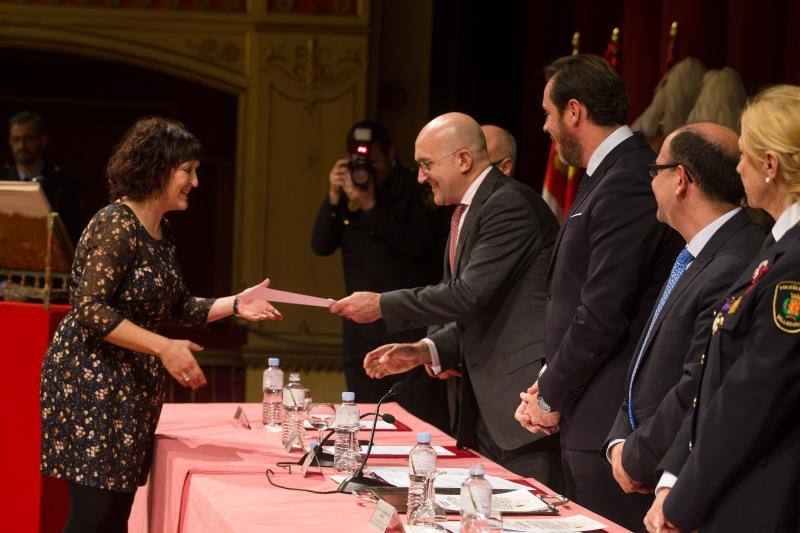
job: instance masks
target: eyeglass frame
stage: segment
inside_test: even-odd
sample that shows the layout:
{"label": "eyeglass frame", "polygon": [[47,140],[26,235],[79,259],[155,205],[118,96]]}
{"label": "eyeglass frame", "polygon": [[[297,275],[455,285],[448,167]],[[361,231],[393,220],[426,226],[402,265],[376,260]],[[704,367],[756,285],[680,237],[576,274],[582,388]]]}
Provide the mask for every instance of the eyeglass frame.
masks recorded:
{"label": "eyeglass frame", "polygon": [[464,149],[465,148],[458,148],[434,160],[428,161],[414,161],[418,166],[420,172],[422,172],[425,176],[429,176],[432,168],[434,164]]}
{"label": "eyeglass frame", "polygon": [[662,170],[672,169],[676,169],[682,166],[686,174],[687,178],[690,182],[694,182],[694,180],[689,169],[685,164],[677,162],[673,162],[675,163],[663,164],[651,163],[647,164],[648,173],[651,175],[651,179],[655,179]]}

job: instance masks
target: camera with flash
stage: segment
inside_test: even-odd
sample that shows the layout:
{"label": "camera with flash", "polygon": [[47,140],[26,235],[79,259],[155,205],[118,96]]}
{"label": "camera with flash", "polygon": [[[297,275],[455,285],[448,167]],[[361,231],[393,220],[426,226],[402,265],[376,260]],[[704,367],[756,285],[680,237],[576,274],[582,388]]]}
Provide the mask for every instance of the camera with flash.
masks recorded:
{"label": "camera with flash", "polygon": [[355,128],[353,132],[353,140],[355,141],[352,146],[348,166],[353,184],[360,189],[367,190],[371,181],[375,179],[375,169],[373,164],[369,157],[372,141],[372,130],[369,128]]}

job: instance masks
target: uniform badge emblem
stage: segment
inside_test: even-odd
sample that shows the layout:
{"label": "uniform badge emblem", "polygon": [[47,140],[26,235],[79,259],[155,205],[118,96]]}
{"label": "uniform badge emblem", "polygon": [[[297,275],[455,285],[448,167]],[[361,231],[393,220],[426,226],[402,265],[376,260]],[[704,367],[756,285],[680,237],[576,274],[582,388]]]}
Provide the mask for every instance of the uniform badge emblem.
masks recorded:
{"label": "uniform badge emblem", "polygon": [[776,326],[781,330],[787,333],[796,333],[800,332],[800,282],[796,281],[782,281],[776,285],[773,303],[773,316]]}

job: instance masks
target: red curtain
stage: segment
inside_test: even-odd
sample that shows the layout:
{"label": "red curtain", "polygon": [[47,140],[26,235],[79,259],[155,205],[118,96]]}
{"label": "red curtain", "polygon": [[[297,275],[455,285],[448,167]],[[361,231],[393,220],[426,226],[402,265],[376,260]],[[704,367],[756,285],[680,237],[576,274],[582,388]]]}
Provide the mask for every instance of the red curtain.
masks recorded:
{"label": "red curtain", "polygon": [[524,70],[522,111],[524,115],[520,165],[533,180],[532,185],[540,188],[550,140],[542,132],[541,96],[543,88],[542,67],[557,57],[570,53],[572,32],[581,32],[581,51],[603,54],[612,28],[620,27],[621,72],[629,90],[632,121],[650,104],[668,46],[670,24],[676,20],[679,25],[679,38],[675,52],[676,62],[690,55],[701,60],[707,68],[731,67],[740,74],[749,93],[753,94],[766,85],[781,83],[800,83],[800,0],[594,0],[579,0],[558,3],[538,1],[526,2],[526,31],[523,56]]}

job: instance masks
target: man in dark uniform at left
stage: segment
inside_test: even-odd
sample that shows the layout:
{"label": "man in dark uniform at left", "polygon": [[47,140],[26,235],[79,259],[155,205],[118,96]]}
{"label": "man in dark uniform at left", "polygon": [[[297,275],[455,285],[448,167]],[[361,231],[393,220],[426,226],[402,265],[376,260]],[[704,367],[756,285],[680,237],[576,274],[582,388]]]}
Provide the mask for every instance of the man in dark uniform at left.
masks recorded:
{"label": "man in dark uniform at left", "polygon": [[[439,211],[433,203],[429,188],[418,183],[414,172],[404,167],[396,160],[388,131],[382,124],[372,121],[363,121],[353,125],[346,140],[349,156],[336,161],[329,175],[329,192],[318,211],[311,239],[312,250],[319,255],[329,255],[341,248],[345,285],[348,294],[358,291],[384,292],[435,283],[441,280],[445,242],[450,214]],[[382,320],[367,325],[345,320],[343,324],[343,363],[348,390],[353,391],[358,402],[374,403],[397,381],[407,378],[409,382],[398,393],[397,401],[414,415],[445,430],[449,429],[446,389],[444,381],[429,377],[421,367],[404,374],[378,380],[369,379],[362,367],[365,353],[387,343],[417,341],[426,335],[424,328],[389,335]],[[365,155],[372,173],[351,172],[352,163]],[[443,231],[430,231],[441,226]]]}
{"label": "man in dark uniform at left", "polygon": [[60,167],[51,164],[45,157],[45,151],[48,139],[43,118],[39,115],[28,111],[21,111],[9,119],[9,143],[16,165],[7,164],[0,171],[0,180],[21,181],[35,181],[40,183],[53,211],[58,212],[63,221],[72,242],[75,246],[82,231],[84,223],[81,207],[79,185],[77,181],[63,172]]}

